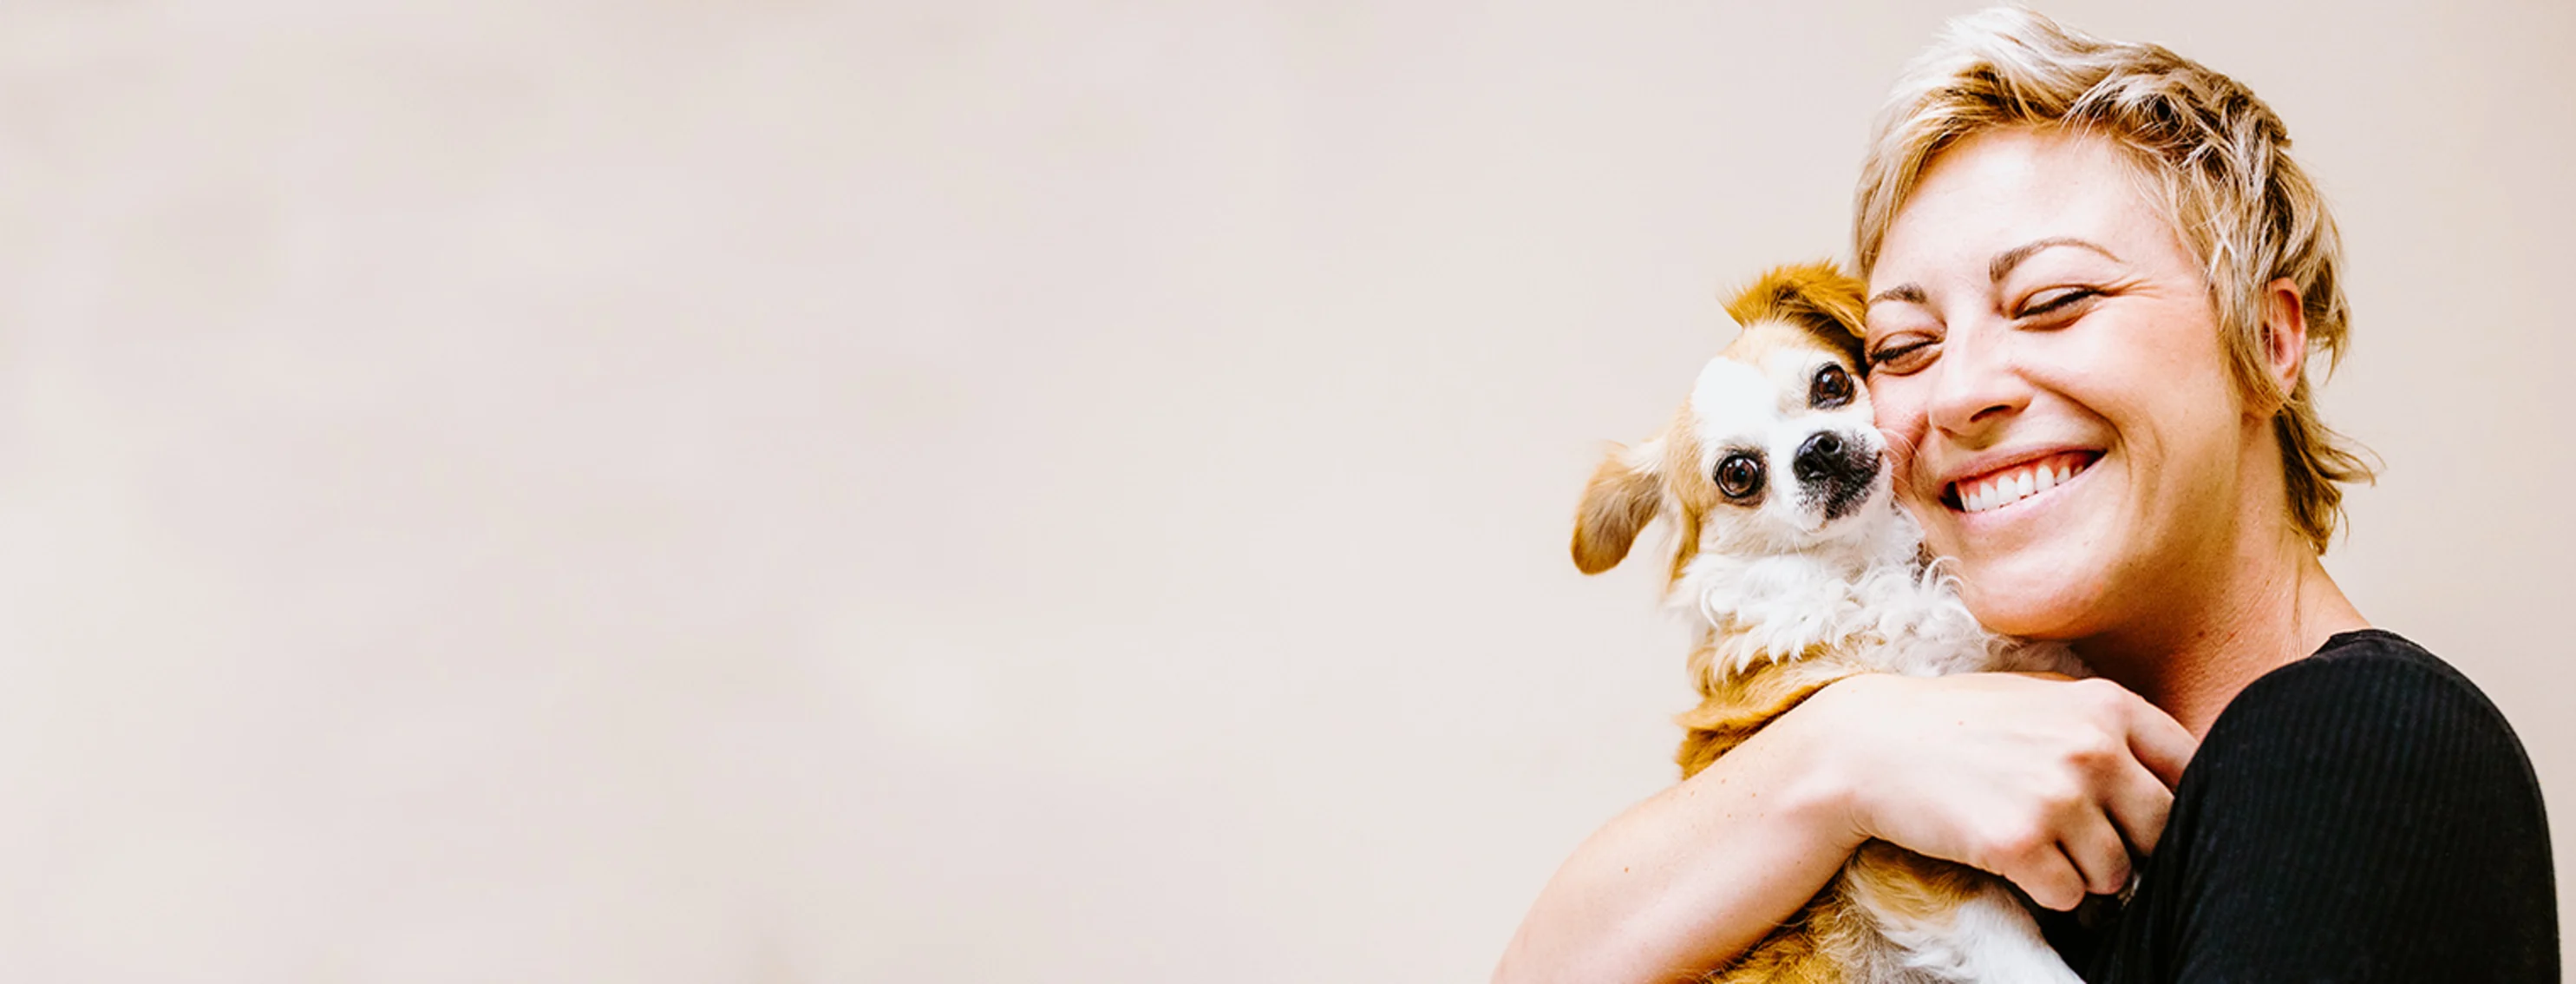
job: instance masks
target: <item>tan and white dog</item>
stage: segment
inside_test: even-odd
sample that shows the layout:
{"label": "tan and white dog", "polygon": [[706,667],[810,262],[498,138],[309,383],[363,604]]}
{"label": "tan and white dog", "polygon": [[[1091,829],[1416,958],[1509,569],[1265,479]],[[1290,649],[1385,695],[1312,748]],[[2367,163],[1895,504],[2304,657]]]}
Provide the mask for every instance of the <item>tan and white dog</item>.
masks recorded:
{"label": "tan and white dog", "polygon": [[[1862,283],[1820,263],[1774,269],[1727,306],[1742,333],[1702,369],[1685,405],[1662,433],[1632,448],[1614,448],[1585,488],[1572,541],[1573,559],[1587,575],[1618,565],[1644,527],[1659,517],[1677,528],[1667,598],[1696,614],[1702,630],[1688,664],[1703,701],[1679,719],[1688,731],[1676,757],[1687,778],[1826,685],[1857,673],[1941,674],[1987,670],[2044,670],[2086,675],[2061,648],[2023,644],[1983,630],[1923,550],[1920,528],[1893,501],[1889,459],[1861,381]],[[1804,910],[1708,979],[1714,981],[2078,981],[2049,948],[2017,894],[1998,878],[1872,840]]]}

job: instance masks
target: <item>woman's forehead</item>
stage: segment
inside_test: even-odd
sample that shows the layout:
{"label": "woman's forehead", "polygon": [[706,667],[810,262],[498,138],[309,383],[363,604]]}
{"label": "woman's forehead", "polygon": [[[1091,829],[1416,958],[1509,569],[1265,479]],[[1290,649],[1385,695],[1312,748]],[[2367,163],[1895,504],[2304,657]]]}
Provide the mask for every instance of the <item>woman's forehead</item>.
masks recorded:
{"label": "woman's forehead", "polygon": [[1873,295],[1908,282],[2001,279],[1996,275],[2048,243],[2080,242],[2127,263],[2176,259],[2181,245],[2171,222],[2145,193],[2136,165],[2106,139],[2065,133],[2014,130],[1982,133],[1947,149],[1934,159],[1896,217],[1869,278]]}

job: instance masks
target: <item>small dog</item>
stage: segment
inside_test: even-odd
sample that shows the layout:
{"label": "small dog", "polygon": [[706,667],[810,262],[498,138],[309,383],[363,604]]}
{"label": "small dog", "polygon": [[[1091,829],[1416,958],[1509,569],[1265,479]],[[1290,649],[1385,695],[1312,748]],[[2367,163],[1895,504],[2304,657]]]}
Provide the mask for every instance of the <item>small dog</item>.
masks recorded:
{"label": "small dog", "polygon": [[[2018,643],[1980,627],[1924,552],[1919,526],[1894,503],[1885,445],[1860,380],[1864,286],[1827,264],[1782,267],[1765,275],[1726,307],[1743,331],[1701,371],[1686,404],[1662,433],[1632,448],[1614,448],[1586,486],[1570,548],[1577,567],[1590,575],[1621,563],[1643,527],[1660,517],[1677,526],[1667,599],[1700,615],[1702,632],[1688,664],[1703,701],[1679,719],[1688,731],[1676,757],[1687,778],[1826,685],[1857,673],[1943,674],[1984,670],[2044,670],[2089,676],[2062,648]],[[2078,981],[2044,941],[2017,893],[1997,877],[1872,841],[1800,912],[1707,981]]]}

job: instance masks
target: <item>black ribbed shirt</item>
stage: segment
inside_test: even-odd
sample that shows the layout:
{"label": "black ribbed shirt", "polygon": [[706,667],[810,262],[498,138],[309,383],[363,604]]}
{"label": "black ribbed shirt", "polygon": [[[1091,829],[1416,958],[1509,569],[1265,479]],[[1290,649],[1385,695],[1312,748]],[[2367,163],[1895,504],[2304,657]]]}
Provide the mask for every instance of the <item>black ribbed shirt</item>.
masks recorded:
{"label": "black ribbed shirt", "polygon": [[2159,850],[2142,864],[2138,888],[2126,907],[2106,919],[2044,915],[2051,941],[2088,982],[2559,981],[2559,959],[2551,853],[2539,785],[2521,746],[2501,714],[2471,682],[2432,654],[2388,631],[2364,630],[2336,635],[2312,657],[2270,672],[2243,689],[2214,723],[2182,778]]}

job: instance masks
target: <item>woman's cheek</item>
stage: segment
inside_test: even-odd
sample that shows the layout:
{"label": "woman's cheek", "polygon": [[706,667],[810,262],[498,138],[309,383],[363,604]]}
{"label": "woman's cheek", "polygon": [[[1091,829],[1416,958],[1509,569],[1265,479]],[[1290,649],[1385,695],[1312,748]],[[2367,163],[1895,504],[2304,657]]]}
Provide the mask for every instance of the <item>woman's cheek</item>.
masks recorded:
{"label": "woman's cheek", "polygon": [[1883,381],[1886,377],[1870,377],[1867,386],[1872,405],[1874,425],[1881,431],[1890,456],[1891,471],[1899,497],[1909,497],[1914,493],[1913,470],[1915,454],[1924,436],[1924,419],[1905,386]]}

